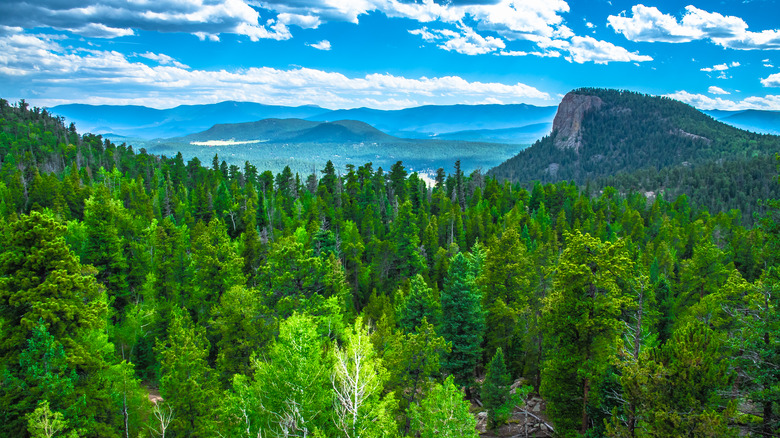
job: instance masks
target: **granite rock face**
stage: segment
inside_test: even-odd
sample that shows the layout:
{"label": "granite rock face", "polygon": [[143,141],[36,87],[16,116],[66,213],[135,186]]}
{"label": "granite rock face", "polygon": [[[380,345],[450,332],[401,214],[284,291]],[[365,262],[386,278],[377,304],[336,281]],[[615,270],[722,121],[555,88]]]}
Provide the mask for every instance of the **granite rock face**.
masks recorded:
{"label": "granite rock face", "polygon": [[568,93],[561,102],[553,122],[553,126],[552,130],[555,137],[555,146],[560,149],[573,149],[578,152],[582,144],[582,139],[581,128],[583,119],[586,113],[592,110],[597,110],[602,107],[603,102],[599,97],[572,93]]}

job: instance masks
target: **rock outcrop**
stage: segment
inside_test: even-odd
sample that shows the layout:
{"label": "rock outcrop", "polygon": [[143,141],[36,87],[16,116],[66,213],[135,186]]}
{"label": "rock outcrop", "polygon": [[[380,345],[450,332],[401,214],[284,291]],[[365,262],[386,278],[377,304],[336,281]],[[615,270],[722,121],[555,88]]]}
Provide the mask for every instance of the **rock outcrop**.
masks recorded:
{"label": "rock outcrop", "polygon": [[581,126],[584,117],[586,113],[592,110],[602,108],[603,102],[599,97],[573,93],[568,93],[561,102],[553,122],[552,132],[555,137],[555,146],[560,149],[573,149],[578,152],[582,144]]}

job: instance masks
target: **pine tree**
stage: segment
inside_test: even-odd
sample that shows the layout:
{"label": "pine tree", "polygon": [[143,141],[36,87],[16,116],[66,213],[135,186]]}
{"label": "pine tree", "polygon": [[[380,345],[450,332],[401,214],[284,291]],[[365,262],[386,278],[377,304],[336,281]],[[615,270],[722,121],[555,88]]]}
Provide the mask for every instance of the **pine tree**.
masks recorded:
{"label": "pine tree", "polygon": [[397,248],[396,252],[398,260],[398,274],[401,279],[410,278],[419,273],[423,272],[426,266],[424,257],[420,253],[420,248],[419,229],[416,223],[416,219],[412,213],[411,209],[411,205],[408,201],[403,203],[399,206],[398,213],[394,226],[395,231],[393,240]]}
{"label": "pine tree", "polygon": [[481,273],[476,281],[482,290],[482,304],[487,312],[487,325],[492,328],[486,333],[487,357],[491,357],[498,348],[502,348],[512,369],[518,371],[520,361],[523,354],[523,334],[524,320],[530,316],[530,297],[531,293],[529,269],[532,264],[525,247],[519,240],[519,235],[513,227],[504,232],[500,239],[490,243]]}
{"label": "pine tree", "polygon": [[100,331],[105,328],[107,309],[106,298],[99,288],[94,276],[94,269],[80,264],[78,258],[68,247],[64,239],[65,227],[49,216],[36,212],[10,224],[7,244],[0,256],[0,316],[4,322],[4,331],[0,347],[0,356],[5,364],[17,363],[21,349],[32,330],[42,320],[49,333],[64,346],[69,363],[73,366],[93,367],[103,362],[101,357],[85,348],[82,338],[95,330]]}
{"label": "pine tree", "polygon": [[159,339],[155,350],[160,358],[160,392],[167,405],[173,409],[174,417],[170,430],[178,436],[203,437],[213,436],[216,393],[215,374],[207,362],[210,346],[203,329],[194,325],[187,311],[176,307],[172,312],[168,338],[164,341]]}
{"label": "pine tree", "polygon": [[468,260],[462,253],[458,253],[452,259],[441,296],[441,302],[443,318],[440,333],[444,339],[452,344],[452,351],[444,357],[443,366],[446,371],[454,376],[454,381],[457,385],[469,388],[473,383],[475,370],[482,353],[481,345],[485,328],[483,312],[480,303],[480,298],[474,284],[474,278],[470,273]]}
{"label": "pine tree", "polygon": [[624,250],[622,242],[609,243],[576,231],[566,237],[567,246],[559,261],[552,293],[547,297],[543,313],[544,323],[548,336],[547,359],[543,366],[541,392],[548,403],[548,413],[556,425],[556,433],[572,433],[577,429],[584,434],[590,426],[588,410],[599,378],[603,376],[622,324],[618,319],[622,311],[632,301],[624,293],[620,285],[621,279],[626,279],[631,271],[632,264]]}
{"label": "pine tree", "polygon": [[493,429],[505,423],[511,415],[513,407],[513,401],[510,395],[511,377],[505,365],[502,349],[499,347],[488,366],[484,382],[482,388],[482,401],[487,413],[488,428]]}
{"label": "pine tree", "polygon": [[414,331],[420,324],[424,318],[434,326],[438,326],[441,319],[441,306],[432,289],[428,287],[423,277],[419,274],[412,278],[408,296],[405,297],[399,309],[398,323],[403,332],[410,333]]}

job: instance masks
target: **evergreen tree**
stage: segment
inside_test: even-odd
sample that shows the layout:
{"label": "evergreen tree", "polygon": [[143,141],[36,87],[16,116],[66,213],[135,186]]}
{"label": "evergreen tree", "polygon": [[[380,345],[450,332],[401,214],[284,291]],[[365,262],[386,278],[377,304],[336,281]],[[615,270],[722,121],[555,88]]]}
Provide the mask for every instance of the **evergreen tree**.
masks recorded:
{"label": "evergreen tree", "polygon": [[622,279],[627,278],[632,264],[623,250],[623,242],[612,243],[605,242],[577,231],[566,238],[567,246],[559,261],[552,293],[547,297],[543,314],[547,333],[548,357],[543,366],[541,392],[548,403],[548,413],[556,426],[556,432],[565,435],[577,430],[584,435],[590,426],[589,412],[591,401],[595,398],[591,392],[598,388],[598,380],[603,377],[622,325],[618,318],[629,302],[620,285]]}
{"label": "evergreen tree", "polygon": [[406,333],[411,333],[418,327],[424,318],[434,326],[438,326],[441,319],[441,306],[432,289],[427,286],[423,277],[419,273],[412,279],[408,296],[405,297],[399,309],[399,315],[397,319],[400,328]]}
{"label": "evergreen tree", "polygon": [[170,431],[178,436],[197,437],[214,436],[215,416],[214,406],[217,394],[216,389],[215,374],[207,362],[210,346],[203,329],[194,325],[188,313],[180,308],[175,308],[171,314],[171,321],[167,339],[158,341],[156,349],[161,365],[160,392],[167,405],[172,408],[174,415]]}
{"label": "evergreen tree", "polygon": [[462,253],[458,253],[452,259],[441,295],[441,303],[443,318],[440,333],[445,340],[452,344],[452,351],[444,357],[443,368],[454,376],[454,381],[458,386],[466,387],[468,391],[474,380],[474,371],[479,362],[482,353],[481,346],[485,328],[483,312],[480,303],[480,298],[474,284],[474,278],[470,273],[468,261]]}
{"label": "evergreen tree", "polygon": [[482,388],[482,400],[488,414],[487,418],[488,428],[493,429],[505,423],[511,415],[514,405],[512,398],[510,396],[510,387],[512,383],[511,377],[506,368],[503,353],[500,346],[487,367],[487,371]]}

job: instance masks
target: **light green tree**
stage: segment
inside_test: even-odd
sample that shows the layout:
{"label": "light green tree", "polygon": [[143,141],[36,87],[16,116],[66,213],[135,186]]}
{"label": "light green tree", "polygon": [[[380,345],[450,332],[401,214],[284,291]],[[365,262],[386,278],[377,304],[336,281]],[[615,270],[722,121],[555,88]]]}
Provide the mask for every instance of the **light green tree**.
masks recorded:
{"label": "light green tree", "polygon": [[578,430],[584,434],[590,426],[588,409],[598,380],[608,366],[623,325],[618,318],[624,309],[631,305],[631,300],[620,285],[622,279],[626,279],[631,270],[632,263],[623,247],[623,242],[605,242],[577,230],[572,234],[566,234],[567,246],[560,258],[556,271],[553,290],[546,298],[543,313],[543,323],[548,334],[547,361],[543,364],[541,393],[548,403],[548,413],[556,426],[556,432],[565,435]]}
{"label": "light green tree", "polygon": [[261,419],[259,426],[271,436],[303,436],[313,434],[316,430],[335,432],[330,416],[333,398],[333,392],[330,377],[331,367],[323,351],[323,342],[318,332],[317,324],[314,318],[308,315],[295,313],[280,324],[278,338],[270,350],[267,361],[256,360],[255,382],[251,388],[258,398],[256,408]]}
{"label": "light green tree", "polygon": [[345,333],[345,345],[341,349],[337,344],[334,349],[334,367],[331,380],[334,394],[334,423],[344,436],[348,438],[394,436],[395,424],[391,415],[393,405],[396,403],[393,393],[381,397],[388,375],[373,347],[367,330],[363,324],[362,318],[358,317],[353,327]]}
{"label": "light green tree", "polygon": [[213,435],[214,404],[216,400],[216,389],[215,373],[208,364],[210,345],[202,328],[195,325],[186,310],[175,308],[171,314],[172,319],[166,341],[158,340],[156,351],[160,359],[160,392],[167,405],[173,409],[175,417],[171,423],[171,431],[177,435],[196,437],[204,437]]}
{"label": "light green tree", "polygon": [[449,376],[442,384],[436,384],[428,393],[419,405],[415,404],[411,405],[412,431],[422,438],[478,438],[479,435],[476,430],[476,419],[469,411],[469,402],[464,400],[462,392],[455,386],[453,376]]}

